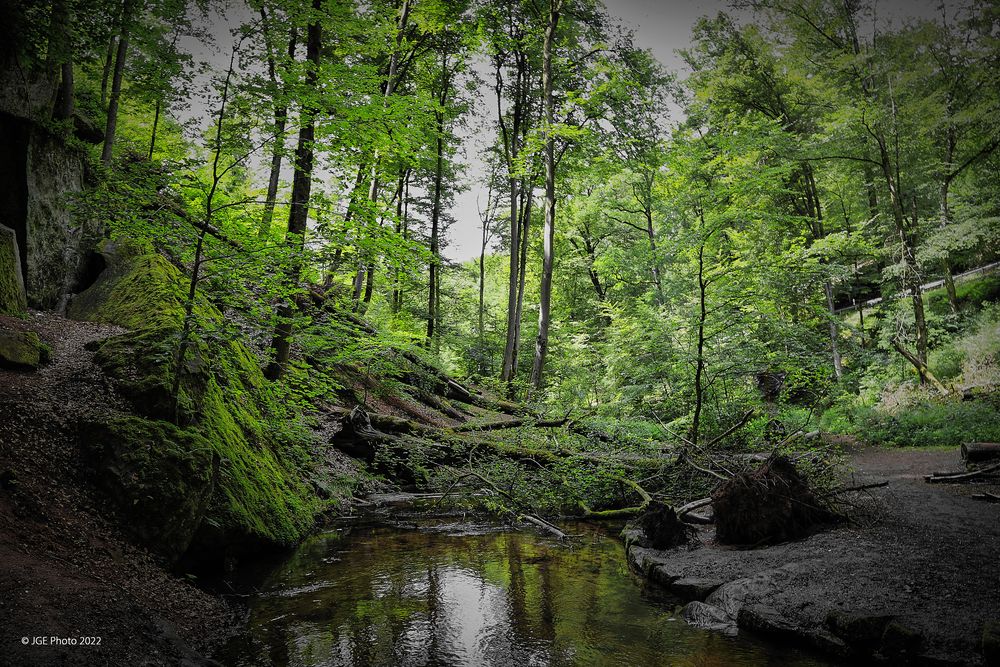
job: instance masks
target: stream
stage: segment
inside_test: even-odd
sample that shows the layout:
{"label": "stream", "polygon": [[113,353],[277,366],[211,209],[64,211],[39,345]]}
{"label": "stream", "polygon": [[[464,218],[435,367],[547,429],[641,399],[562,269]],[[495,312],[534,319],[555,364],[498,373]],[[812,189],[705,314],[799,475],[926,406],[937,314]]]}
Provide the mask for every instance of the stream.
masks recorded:
{"label": "stream", "polygon": [[343,528],[313,536],[263,578],[250,599],[248,625],[214,657],[226,666],[351,666],[486,665],[526,667],[540,665],[793,665],[799,667],[830,664],[814,657],[742,636],[733,638],[691,627],[677,616],[682,601],[646,587],[626,566],[623,549],[614,532],[587,524],[571,524],[567,530],[578,538],[563,542],[532,532],[520,532],[488,523],[449,523],[438,520],[405,525]]}

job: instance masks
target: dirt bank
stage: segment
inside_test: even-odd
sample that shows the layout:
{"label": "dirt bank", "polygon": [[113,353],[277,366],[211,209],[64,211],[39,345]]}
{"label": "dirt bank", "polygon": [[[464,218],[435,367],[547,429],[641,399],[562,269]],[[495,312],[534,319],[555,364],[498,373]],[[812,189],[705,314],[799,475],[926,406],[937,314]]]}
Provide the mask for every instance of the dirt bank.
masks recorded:
{"label": "dirt bank", "polygon": [[862,449],[853,456],[854,484],[888,479],[891,484],[857,500],[867,505],[861,521],[798,541],[759,549],[740,550],[716,545],[712,527],[702,528],[695,546],[657,552],[631,543],[636,534],[626,532],[630,564],[686,599],[697,600],[684,611],[690,622],[730,633],[743,628],[845,657],[883,659],[895,664],[983,664],[981,642],[985,624],[1000,621],[1000,505],[983,503],[967,497],[972,491],[995,490],[997,486],[926,485],[922,476],[935,471],[962,469],[957,449],[950,451]]}
{"label": "dirt bank", "polygon": [[[33,314],[25,321],[0,317],[0,328],[34,330],[52,349],[52,362],[35,372],[0,371],[0,628],[0,663],[15,665],[213,665],[204,658],[233,623],[233,612],[222,602],[163,569],[147,552],[130,544],[115,525],[88,478],[86,461],[76,439],[75,426],[81,419],[120,410],[123,406],[83,345],[120,332],[114,327],[69,321],[50,314]],[[78,642],[51,646],[51,637]],[[34,637],[44,638],[47,645],[31,644]]]}

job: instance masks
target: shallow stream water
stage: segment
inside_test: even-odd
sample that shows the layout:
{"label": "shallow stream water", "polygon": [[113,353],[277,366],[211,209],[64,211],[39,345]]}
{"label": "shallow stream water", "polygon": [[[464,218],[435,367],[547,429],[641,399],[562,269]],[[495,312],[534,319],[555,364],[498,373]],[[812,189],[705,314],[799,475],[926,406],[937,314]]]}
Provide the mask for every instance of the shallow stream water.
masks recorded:
{"label": "shallow stream water", "polygon": [[269,574],[249,602],[250,618],[244,633],[232,639],[216,659],[229,666],[418,666],[457,665],[515,667],[550,665],[722,666],[727,665],[825,665],[822,660],[742,636],[733,638],[693,628],[675,615],[681,602],[649,588],[627,568],[621,542],[599,528],[580,523],[568,529],[579,537],[563,542],[531,532],[512,532],[499,526],[434,522],[412,527],[358,527],[327,532],[309,539]]}

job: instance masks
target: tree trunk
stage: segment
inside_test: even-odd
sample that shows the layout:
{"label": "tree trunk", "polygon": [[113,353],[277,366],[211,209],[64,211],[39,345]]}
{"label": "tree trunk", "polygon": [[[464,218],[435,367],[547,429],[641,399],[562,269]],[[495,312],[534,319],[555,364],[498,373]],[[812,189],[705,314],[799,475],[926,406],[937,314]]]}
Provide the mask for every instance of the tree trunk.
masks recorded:
{"label": "tree trunk", "polygon": [[555,189],[556,165],[554,151],[555,140],[552,134],[554,122],[554,107],[552,73],[552,53],[561,10],[562,0],[549,0],[549,17],[545,32],[543,47],[542,83],[545,119],[545,144],[544,151],[545,173],[545,193],[546,203],[543,236],[543,261],[541,281],[539,312],[539,330],[537,338],[530,382],[533,389],[541,388],[545,361],[548,349],[554,245],[554,228],[556,208]]}
{"label": "tree trunk", "polygon": [[898,338],[894,336],[890,341],[894,348],[906,359],[913,365],[921,379],[921,383],[925,383],[929,380],[942,395],[948,395],[950,392],[936,377],[927,366],[926,362],[905,348]]}
{"label": "tree trunk", "polygon": [[699,247],[698,259],[699,317],[698,321],[695,376],[694,382],[695,396],[695,405],[690,434],[688,439],[696,447],[698,443],[700,424],[700,420],[703,404],[703,377],[705,365],[704,356],[705,332],[705,326],[707,318],[707,307],[706,300],[707,282],[704,275],[704,253],[706,238]]}
{"label": "tree trunk", "polygon": [[[396,196],[396,224],[395,228],[396,234],[402,237],[405,226],[405,213],[407,209],[405,198],[408,197],[407,191],[410,172],[410,168],[405,168],[400,173]],[[393,268],[393,275],[391,301],[391,312],[398,313],[401,307],[401,297],[400,284],[401,278],[398,265]]]}
{"label": "tree trunk", "polygon": [[[270,168],[267,192],[265,199],[264,209],[258,230],[258,237],[266,237],[270,231],[278,190],[284,149],[286,128],[288,112],[287,91],[278,91],[277,70],[275,60],[268,47],[268,74],[276,96],[280,98],[275,102],[274,115],[274,133]],[[293,27],[290,32],[287,53],[289,61],[294,60],[297,40],[297,30]],[[260,12],[266,29],[267,18],[265,10],[262,5]]]}
{"label": "tree trunk", "polygon": [[440,135],[443,123],[439,113],[438,124],[439,135],[436,142],[436,163],[431,221],[428,303],[426,337],[428,342],[434,339],[438,315],[436,308],[436,298],[439,264],[439,234],[443,168],[443,139]]}
{"label": "tree trunk", "polygon": [[497,114],[504,146],[510,194],[510,255],[508,287],[506,340],[501,371],[501,380],[509,385],[516,375],[519,322],[517,302],[518,296],[518,280],[522,266],[519,260],[520,236],[521,230],[518,201],[518,179],[516,175],[516,164],[519,153],[519,145],[526,104],[527,73],[528,62],[524,54],[515,53],[515,64],[516,68],[513,94],[512,123],[508,131],[502,107],[502,79],[500,65],[496,67]]}
{"label": "tree trunk", "polygon": [[440,268],[439,245],[441,202],[443,191],[444,151],[445,147],[444,134],[444,108],[448,100],[450,85],[450,74],[448,70],[448,52],[443,50],[441,64],[441,89],[438,96],[439,109],[435,112],[436,130],[436,156],[431,223],[428,304],[426,339],[429,343],[434,340],[439,321],[438,305],[439,301],[439,272]]}
{"label": "tree trunk", "polygon": [[120,99],[124,68],[128,47],[130,26],[134,9],[134,0],[124,0],[121,22],[110,95],[107,112],[106,126],[101,158],[101,162],[106,166],[111,162],[117,126],[117,117]]}
{"label": "tree trunk", "polygon": [[[300,121],[301,125],[293,164],[293,181],[286,240],[293,254],[286,276],[286,288],[291,291],[296,288],[301,277],[305,235],[307,225],[313,164],[315,131],[314,122],[315,109],[303,104]],[[267,369],[267,378],[277,381],[284,373],[289,359],[293,329],[292,317],[295,313],[294,300],[289,296],[277,308],[278,321],[272,342],[273,358]],[[314,90],[318,88],[318,81],[322,40],[321,27],[318,19],[309,25],[307,36],[306,58],[308,66],[305,77],[306,88]],[[312,7],[317,12],[322,8],[322,0],[313,0]]]}
{"label": "tree trunk", "polygon": [[514,342],[512,363],[515,373],[518,365],[519,354],[521,347],[521,333],[527,262],[527,255],[530,238],[530,225],[533,200],[533,180],[530,175],[521,187],[522,194],[520,230],[520,262],[517,291],[514,330]]}

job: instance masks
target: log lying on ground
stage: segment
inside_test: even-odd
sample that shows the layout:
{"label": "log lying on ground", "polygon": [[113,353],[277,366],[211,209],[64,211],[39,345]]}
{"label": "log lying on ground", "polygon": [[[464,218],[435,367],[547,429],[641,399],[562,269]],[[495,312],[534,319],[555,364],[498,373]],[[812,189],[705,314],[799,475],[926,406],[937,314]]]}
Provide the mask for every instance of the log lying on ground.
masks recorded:
{"label": "log lying on ground", "polygon": [[929,483],[959,483],[971,480],[1000,470],[1000,463],[973,471],[962,473],[946,474],[936,473],[925,476],[925,481]]}
{"label": "log lying on ground", "polygon": [[982,500],[987,502],[996,503],[1000,503],[1000,495],[995,494],[986,492],[984,493],[971,495],[970,497],[977,500]]}
{"label": "log lying on ground", "polygon": [[985,461],[993,459],[1000,459],[1000,443],[974,442],[962,443],[960,451],[962,458],[968,463],[973,463]]}
{"label": "log lying on ground", "polygon": [[[470,389],[412,352],[397,348],[396,350],[403,358],[432,375],[444,385],[445,398],[455,398],[469,404],[513,415],[522,415],[528,410],[523,406],[500,399],[492,399]],[[369,324],[360,318],[348,313],[339,313],[351,323],[372,335],[377,335],[377,330]]]}
{"label": "log lying on ground", "polygon": [[567,418],[547,420],[537,420],[525,418],[516,419],[485,423],[468,423],[454,428],[453,431],[458,432],[491,431],[523,427],[546,428],[551,428],[564,426],[569,421]]}

